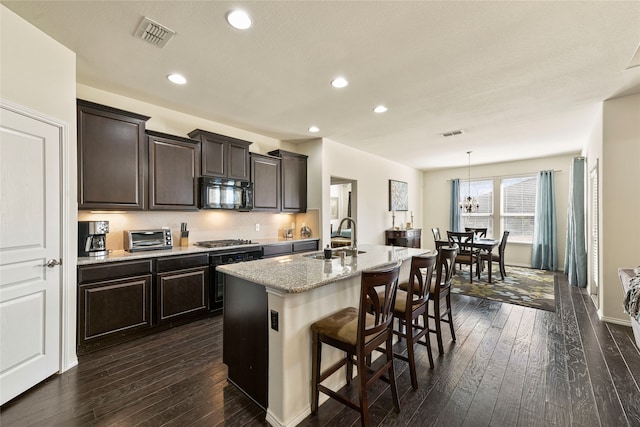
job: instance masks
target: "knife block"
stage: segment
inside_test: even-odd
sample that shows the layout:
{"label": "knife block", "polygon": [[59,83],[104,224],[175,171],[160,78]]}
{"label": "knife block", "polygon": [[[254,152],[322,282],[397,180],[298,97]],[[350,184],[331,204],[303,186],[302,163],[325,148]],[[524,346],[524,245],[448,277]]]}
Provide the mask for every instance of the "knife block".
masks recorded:
{"label": "knife block", "polygon": [[189,245],[189,232],[187,231],[182,231],[180,236],[179,243],[180,246],[185,246],[185,247]]}

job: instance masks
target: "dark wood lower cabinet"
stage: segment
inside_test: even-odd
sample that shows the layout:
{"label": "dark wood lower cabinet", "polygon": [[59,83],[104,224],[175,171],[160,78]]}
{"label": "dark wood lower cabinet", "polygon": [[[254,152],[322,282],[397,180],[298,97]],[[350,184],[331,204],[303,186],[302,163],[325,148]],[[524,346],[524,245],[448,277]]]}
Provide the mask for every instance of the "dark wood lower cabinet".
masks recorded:
{"label": "dark wood lower cabinet", "polygon": [[208,252],[188,255],[81,266],[78,269],[78,340],[77,353],[83,354],[203,317],[211,315],[209,311],[209,275]]}
{"label": "dark wood lower cabinet", "polygon": [[152,275],[147,275],[83,284],[79,286],[79,300],[78,353],[84,353],[99,348],[117,343],[139,334],[141,330],[149,329],[152,325],[151,314],[151,293]]}
{"label": "dark wood lower cabinet", "polygon": [[188,270],[158,274],[157,277],[157,299],[158,323],[165,323],[170,322],[175,319],[196,315],[208,312],[209,290],[209,266]]}
{"label": "dark wood lower cabinet", "polygon": [[319,239],[312,239],[314,240],[298,241],[292,241],[269,244],[263,246],[263,258],[268,258],[296,253],[315,251],[319,249]]}

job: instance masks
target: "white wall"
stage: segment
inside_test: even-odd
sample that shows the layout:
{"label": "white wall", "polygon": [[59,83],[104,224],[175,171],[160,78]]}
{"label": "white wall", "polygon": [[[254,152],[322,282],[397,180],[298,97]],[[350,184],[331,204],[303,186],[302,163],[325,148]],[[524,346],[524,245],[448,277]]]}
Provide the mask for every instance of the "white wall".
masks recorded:
{"label": "white wall", "polygon": [[[569,155],[534,159],[530,160],[471,166],[471,179],[477,179],[528,174],[534,174],[541,170],[555,170],[555,184],[558,254],[558,265],[560,270],[564,264],[566,241],[567,204],[568,200],[571,159],[579,153]],[[440,228],[441,233],[449,229],[450,179],[460,178],[462,182],[468,175],[468,167],[436,170],[424,172],[424,210],[423,221],[428,232],[423,239],[423,247],[433,248],[434,244],[430,230],[434,227]],[[531,266],[531,244],[508,243],[505,255],[505,262],[510,265]],[[494,210],[494,215],[499,215],[499,211]],[[502,235],[492,236],[499,239]]]}
{"label": "white wall", "polygon": [[601,238],[602,268],[601,305],[602,319],[607,320],[623,320],[628,323],[628,316],[624,314],[622,305],[624,293],[617,274],[618,268],[625,267],[629,268],[640,265],[640,143],[640,93],[605,101],[603,105],[603,139],[601,163],[602,188],[602,219]]}
{"label": "white wall", "polygon": [[[413,211],[415,224],[414,228],[422,228],[421,215],[423,179],[420,171],[350,147],[325,138],[322,143],[322,207],[321,218],[323,242],[329,242],[330,236],[330,215],[329,211],[330,187],[330,181],[332,176],[358,181],[355,191],[355,197],[352,201],[355,206],[357,226],[357,236],[358,244],[385,244],[384,230],[391,228],[392,223],[391,214],[389,210],[389,179],[407,182],[409,191],[409,211]],[[396,218],[396,225],[410,221],[409,212],[398,212]]]}
{"label": "white wall", "polygon": [[[77,237],[76,216],[77,203],[76,198],[76,97],[75,74],[76,58],[74,53],[21,18],[3,5],[0,5],[0,98],[36,111],[66,125],[67,134],[62,136],[63,150],[62,154],[63,174],[67,174],[62,184],[63,216],[64,222],[62,228],[63,242],[74,242],[73,250],[63,247],[62,297],[64,301],[62,325],[62,365],[60,369],[65,370],[77,363],[75,350],[76,306],[76,297],[75,269],[76,259],[75,242]],[[73,171],[73,177],[69,176],[69,171]]]}

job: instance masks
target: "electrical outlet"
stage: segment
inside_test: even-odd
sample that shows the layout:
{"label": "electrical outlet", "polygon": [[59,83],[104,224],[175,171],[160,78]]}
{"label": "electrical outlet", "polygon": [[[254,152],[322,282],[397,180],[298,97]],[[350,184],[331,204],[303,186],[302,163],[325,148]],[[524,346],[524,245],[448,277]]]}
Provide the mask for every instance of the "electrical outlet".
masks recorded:
{"label": "electrical outlet", "polygon": [[261,224],[257,223],[255,225],[255,231],[260,231],[260,225]]}
{"label": "electrical outlet", "polygon": [[278,331],[279,327],[279,314],[277,311],[271,310],[270,315],[271,324],[271,328],[276,331]]}

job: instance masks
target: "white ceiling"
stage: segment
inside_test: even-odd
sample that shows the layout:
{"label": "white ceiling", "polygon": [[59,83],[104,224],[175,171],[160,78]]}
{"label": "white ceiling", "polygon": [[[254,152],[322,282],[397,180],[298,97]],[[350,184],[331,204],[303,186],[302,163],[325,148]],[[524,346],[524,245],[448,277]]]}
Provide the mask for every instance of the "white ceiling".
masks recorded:
{"label": "white ceiling", "polygon": [[[640,2],[555,2],[299,1],[121,1],[1,1],[5,5],[77,53],[77,82],[283,140],[295,140],[321,136],[423,170],[467,165],[467,151],[473,151],[472,164],[554,155],[579,151],[590,134],[602,100],[620,95],[640,92],[640,67],[626,69],[640,43]],[[144,15],[178,32],[164,48],[158,48],[133,36]],[[225,12],[239,5],[253,18],[253,26],[244,32],[231,27],[225,22]],[[187,86],[174,86],[165,79],[170,72],[180,72],[188,78]],[[330,79],[343,74],[351,83],[341,91],[330,86]],[[444,139],[440,133],[464,128],[465,134]],[[389,112],[375,115],[371,109],[378,104],[388,105]],[[315,135],[307,131],[312,124],[322,129]]]}

